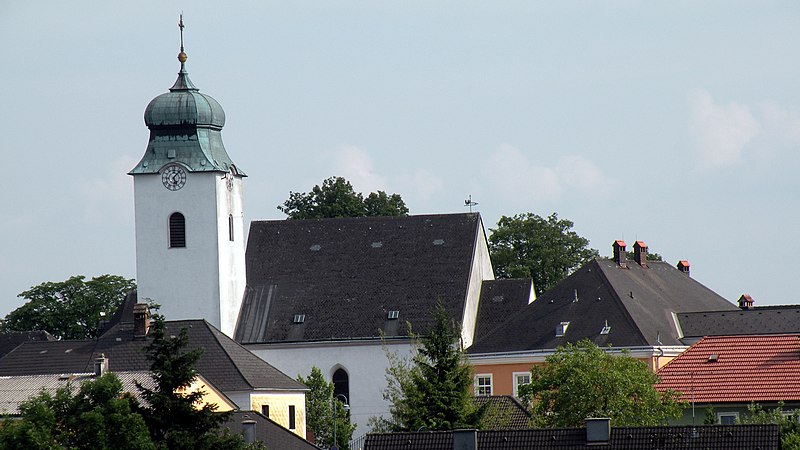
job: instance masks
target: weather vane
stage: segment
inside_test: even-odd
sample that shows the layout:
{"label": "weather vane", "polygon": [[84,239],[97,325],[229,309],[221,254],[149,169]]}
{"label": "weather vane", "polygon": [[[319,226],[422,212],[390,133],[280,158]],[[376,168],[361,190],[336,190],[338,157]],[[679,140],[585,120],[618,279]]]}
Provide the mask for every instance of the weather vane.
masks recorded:
{"label": "weather vane", "polygon": [[474,202],[472,199],[471,193],[466,201],[465,199],[465,204],[463,205],[469,207],[470,213],[472,212],[473,207],[478,205],[478,202]]}

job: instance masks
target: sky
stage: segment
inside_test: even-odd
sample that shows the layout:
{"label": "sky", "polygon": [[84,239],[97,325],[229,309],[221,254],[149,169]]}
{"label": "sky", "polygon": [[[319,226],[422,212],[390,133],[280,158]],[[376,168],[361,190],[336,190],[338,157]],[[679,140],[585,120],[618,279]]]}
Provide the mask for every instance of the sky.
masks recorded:
{"label": "sky", "polygon": [[471,194],[488,230],[502,215],[559,213],[603,255],[610,255],[614,239],[642,240],[668,261],[690,260],[692,277],[731,301],[748,292],[759,305],[799,303],[790,281],[798,273],[800,241],[794,239],[800,220],[800,175],[800,3],[793,1],[444,1],[169,1],[105,2],[80,0],[0,1],[0,152],[5,169],[0,182],[0,316],[22,304],[17,294],[41,282],[109,273],[135,278],[132,168],[144,153],[149,135],[142,118],[147,102],[170,88],[179,69],[178,14],[184,13],[187,68],[194,84],[221,103],[228,118],[222,134],[229,155],[245,173],[245,221],[285,218],[276,208],[293,191],[306,192],[329,176],[344,176],[360,192],[400,193],[413,214],[468,212],[463,203]]}

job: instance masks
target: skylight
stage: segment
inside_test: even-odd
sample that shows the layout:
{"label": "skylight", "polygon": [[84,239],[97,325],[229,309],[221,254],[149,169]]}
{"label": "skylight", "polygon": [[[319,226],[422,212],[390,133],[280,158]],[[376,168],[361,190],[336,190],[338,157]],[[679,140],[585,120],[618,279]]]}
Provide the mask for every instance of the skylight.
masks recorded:
{"label": "skylight", "polygon": [[609,326],[607,321],[605,321],[605,325],[603,327],[600,332],[600,335],[606,335],[610,333],[611,329],[611,327]]}
{"label": "skylight", "polygon": [[398,319],[399,317],[399,310],[392,310],[388,312],[388,319],[392,320],[393,319]]}
{"label": "skylight", "polygon": [[565,322],[561,322],[556,328],[556,337],[563,337],[565,334],[570,323],[570,322],[566,321]]}
{"label": "skylight", "polygon": [[299,314],[294,316],[293,323],[298,324],[304,323],[305,317],[305,315],[303,314]]}

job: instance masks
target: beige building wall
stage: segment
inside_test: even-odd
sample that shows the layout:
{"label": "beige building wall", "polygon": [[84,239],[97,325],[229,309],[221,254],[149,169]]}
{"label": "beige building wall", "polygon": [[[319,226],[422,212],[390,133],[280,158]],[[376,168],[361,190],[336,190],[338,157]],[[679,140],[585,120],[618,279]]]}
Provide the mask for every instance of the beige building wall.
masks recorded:
{"label": "beige building wall", "polygon": [[[290,393],[272,392],[261,394],[251,394],[250,399],[251,404],[250,406],[251,410],[259,412],[266,412],[264,407],[268,406],[268,417],[282,426],[288,429],[304,439],[306,438],[306,424],[305,393]],[[294,406],[294,428],[291,428],[290,407]]]}

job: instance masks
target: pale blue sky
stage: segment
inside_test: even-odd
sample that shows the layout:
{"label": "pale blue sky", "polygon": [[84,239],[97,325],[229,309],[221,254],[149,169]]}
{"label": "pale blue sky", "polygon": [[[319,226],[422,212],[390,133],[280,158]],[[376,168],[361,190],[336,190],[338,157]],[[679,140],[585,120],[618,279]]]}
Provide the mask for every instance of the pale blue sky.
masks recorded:
{"label": "pale blue sky", "polygon": [[171,86],[178,70],[177,14],[185,12],[187,67],[194,83],[221,103],[228,117],[222,135],[231,158],[250,175],[245,186],[246,220],[284,217],[276,208],[292,190],[304,192],[330,175],[343,175],[362,191],[381,189],[402,194],[413,213],[463,212],[463,201],[471,193],[488,229],[504,214],[555,212],[574,221],[576,230],[607,256],[614,239],[642,240],[672,263],[688,258],[694,277],[733,302],[746,291],[760,304],[799,303],[792,291],[800,245],[794,233],[800,222],[798,163],[800,154],[800,2],[472,1],[376,1],[108,2],[72,1],[3,2],[0,6],[0,118],[5,172],[1,184],[0,315],[20,304],[15,294],[43,281],[63,280],[74,274],[135,276],[132,180],[126,173],[143,154],[149,135],[141,117],[148,101]]}

